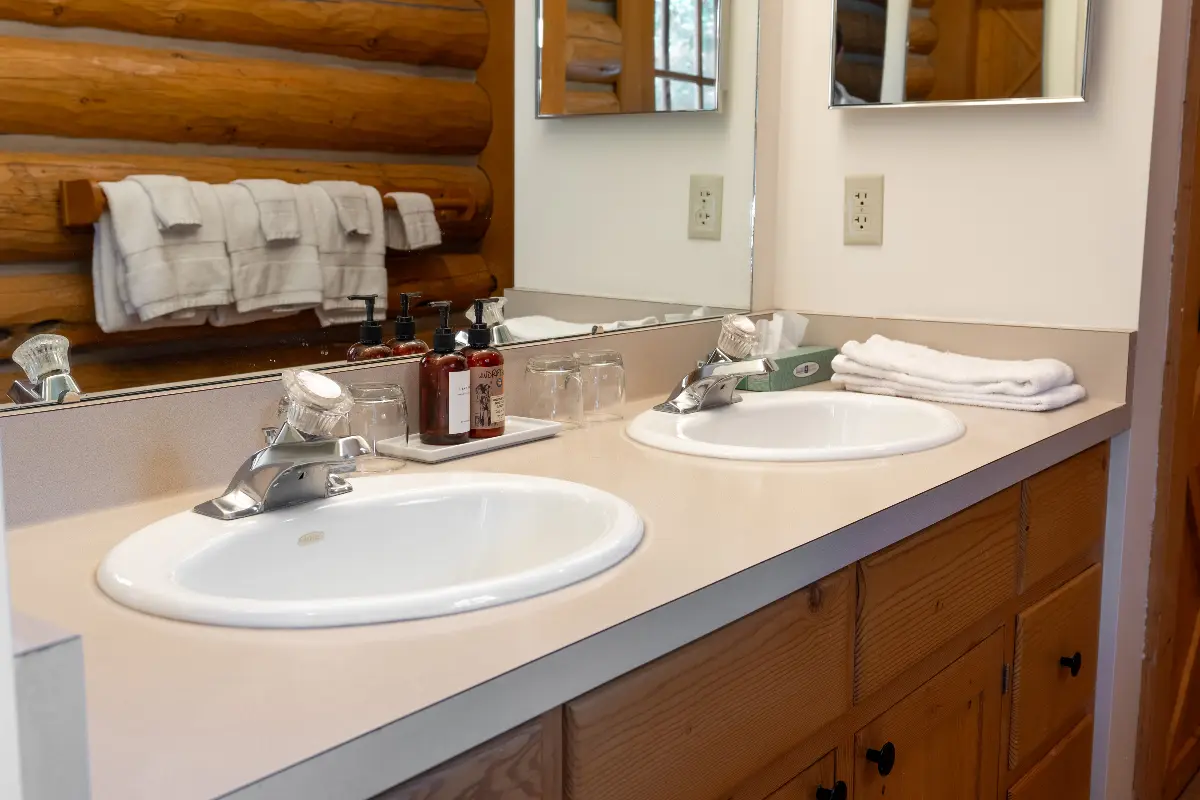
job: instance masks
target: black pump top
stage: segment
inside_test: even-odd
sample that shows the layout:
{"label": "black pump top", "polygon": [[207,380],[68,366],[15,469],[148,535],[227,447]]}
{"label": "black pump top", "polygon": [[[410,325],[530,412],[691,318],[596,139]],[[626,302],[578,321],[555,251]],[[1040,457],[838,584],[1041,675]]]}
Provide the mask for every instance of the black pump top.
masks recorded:
{"label": "black pump top", "polygon": [[401,312],[395,321],[396,340],[402,343],[413,341],[416,337],[416,325],[414,317],[410,313],[410,301],[420,298],[422,294],[417,292],[401,293]]}
{"label": "black pump top", "polygon": [[435,331],[433,339],[433,352],[440,354],[449,354],[455,352],[455,334],[450,325],[450,316],[452,304],[450,301],[437,301],[428,303],[429,307],[438,309],[440,313],[440,325]]}
{"label": "black pump top", "polygon": [[356,295],[346,298],[350,300],[364,301],[366,305],[366,320],[361,324],[359,340],[361,344],[372,346],[382,344],[383,340],[382,324],[374,320],[374,313],[377,295]]}
{"label": "black pump top", "polygon": [[487,298],[474,300],[475,322],[468,332],[468,346],[475,349],[485,349],[491,347],[491,330],[484,321],[484,304],[494,302],[494,298]]}

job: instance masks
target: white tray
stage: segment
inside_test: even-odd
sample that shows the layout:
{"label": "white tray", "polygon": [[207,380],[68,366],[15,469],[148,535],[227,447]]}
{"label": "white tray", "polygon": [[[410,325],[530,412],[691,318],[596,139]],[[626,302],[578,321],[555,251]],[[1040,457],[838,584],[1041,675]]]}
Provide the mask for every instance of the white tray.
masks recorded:
{"label": "white tray", "polygon": [[407,440],[403,437],[377,441],[376,449],[379,454],[424,463],[439,463],[455,459],[553,437],[563,428],[561,423],[543,420],[509,416],[506,421],[505,433],[500,436],[488,439],[472,439],[463,444],[442,446],[423,444],[418,434],[412,434]]}

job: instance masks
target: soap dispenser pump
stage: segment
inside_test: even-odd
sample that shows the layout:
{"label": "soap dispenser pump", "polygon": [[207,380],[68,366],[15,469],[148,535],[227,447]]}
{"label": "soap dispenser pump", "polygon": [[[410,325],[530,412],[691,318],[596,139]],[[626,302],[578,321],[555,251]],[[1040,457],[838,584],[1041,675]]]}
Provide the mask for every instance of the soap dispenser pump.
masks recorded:
{"label": "soap dispenser pump", "polygon": [[474,300],[474,323],[468,333],[468,346],[460,352],[466,357],[471,377],[471,416],[470,439],[486,439],[504,434],[506,422],[505,401],[504,357],[498,350],[492,347],[491,330],[485,319],[485,308],[496,301],[495,297]]}
{"label": "soap dispenser pump", "polygon": [[419,414],[420,421],[419,432],[422,443],[429,445],[452,445],[466,443],[470,437],[471,419],[471,376],[466,357],[455,351],[455,334],[450,325],[451,302],[446,301],[428,303],[440,313],[440,327],[435,331],[433,350],[425,354],[420,363],[419,388],[420,405]]}
{"label": "soap dispenser pump", "polygon": [[401,312],[395,322],[396,337],[387,343],[393,356],[399,356],[422,355],[428,352],[430,348],[424,341],[416,338],[416,324],[410,308],[412,301],[422,297],[421,293],[411,292],[401,293]]}
{"label": "soap dispenser pump", "polygon": [[392,355],[392,349],[383,344],[382,324],[373,319],[377,295],[357,295],[346,298],[350,300],[364,301],[366,305],[366,320],[361,324],[359,341],[348,350],[347,357],[347,362],[355,362],[374,359],[387,358]]}

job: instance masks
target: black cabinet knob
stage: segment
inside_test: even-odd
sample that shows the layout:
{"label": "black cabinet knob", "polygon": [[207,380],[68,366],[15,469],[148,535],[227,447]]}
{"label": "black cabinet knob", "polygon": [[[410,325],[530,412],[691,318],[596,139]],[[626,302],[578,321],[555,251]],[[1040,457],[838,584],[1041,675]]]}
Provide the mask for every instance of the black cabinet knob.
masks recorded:
{"label": "black cabinet knob", "polygon": [[887,776],[894,769],[896,754],[896,747],[890,742],[886,742],[881,749],[868,749],[866,753],[866,759],[872,763],[876,763],[880,776]]}
{"label": "black cabinet knob", "polygon": [[816,789],[816,800],[847,800],[848,796],[848,792],[846,783],[842,781],[837,781],[831,790],[820,786]]}
{"label": "black cabinet knob", "polygon": [[1065,656],[1060,658],[1060,666],[1069,669],[1072,677],[1077,677],[1081,671],[1082,665],[1082,656],[1080,652],[1076,652],[1073,656]]}

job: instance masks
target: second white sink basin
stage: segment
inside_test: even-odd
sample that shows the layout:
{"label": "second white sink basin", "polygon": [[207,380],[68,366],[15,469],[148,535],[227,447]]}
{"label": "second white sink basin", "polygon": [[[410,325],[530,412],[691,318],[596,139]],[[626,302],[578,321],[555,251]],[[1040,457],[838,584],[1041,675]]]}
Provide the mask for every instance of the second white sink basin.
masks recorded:
{"label": "second white sink basin", "polygon": [[651,410],[636,417],[627,429],[630,437],[641,444],[672,452],[734,460],[795,462],[849,460],[892,456],[934,448],[961,438],[966,426],[948,409],[912,400],[834,391],[742,393],[742,402],[728,407],[680,415]]}
{"label": "second white sink basin", "polygon": [[160,616],[223,626],[285,628],[337,626],[403,620],[457,613],[522,599],[559,589],[605,571],[627,557],[640,543],[644,526],[632,506],[612,495],[586,486],[557,480],[502,474],[436,473],[424,475],[394,475],[352,480],[356,490],[340,497],[226,523],[188,511],[162,520],[129,537],[110,552],[96,575],[102,591],[126,606]]}

